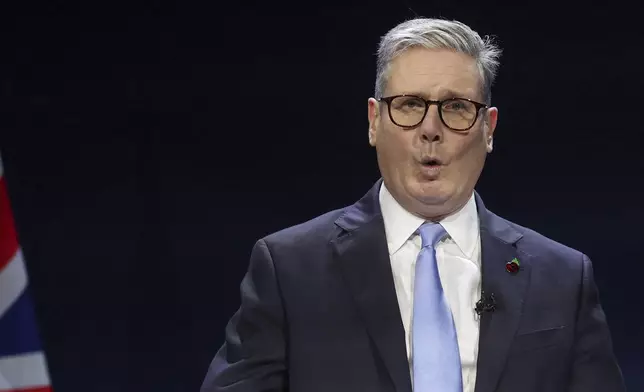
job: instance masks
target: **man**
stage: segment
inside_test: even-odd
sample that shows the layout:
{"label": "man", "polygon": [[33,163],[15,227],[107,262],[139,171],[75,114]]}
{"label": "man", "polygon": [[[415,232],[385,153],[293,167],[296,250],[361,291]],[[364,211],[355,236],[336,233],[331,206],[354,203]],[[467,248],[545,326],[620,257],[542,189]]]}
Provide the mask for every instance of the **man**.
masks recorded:
{"label": "man", "polygon": [[460,22],[418,18],[398,25],[383,37],[378,52],[376,96],[368,101],[369,143],[375,147],[382,177],[358,203],[258,240],[252,252],[249,270],[241,285],[241,306],[226,328],[226,342],[214,358],[201,392],[301,391],[310,392],[402,391],[485,392],[624,391],[622,377],[612,351],[611,338],[597,294],[590,260],[585,255],[488,212],[474,188],[491,148],[499,111],[490,105],[492,85],[501,50]]}

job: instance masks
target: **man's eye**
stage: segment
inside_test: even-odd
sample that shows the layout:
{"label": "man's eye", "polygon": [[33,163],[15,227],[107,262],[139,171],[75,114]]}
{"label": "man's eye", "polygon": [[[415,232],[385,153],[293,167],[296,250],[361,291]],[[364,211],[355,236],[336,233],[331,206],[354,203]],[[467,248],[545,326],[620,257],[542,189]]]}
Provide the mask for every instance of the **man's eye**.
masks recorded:
{"label": "man's eye", "polygon": [[416,99],[407,99],[400,103],[400,107],[406,109],[413,109],[424,108],[424,104],[425,103],[420,100]]}
{"label": "man's eye", "polygon": [[459,101],[455,101],[457,102],[450,102],[445,104],[444,107],[445,109],[452,110],[461,110],[465,109],[465,105],[461,102]]}

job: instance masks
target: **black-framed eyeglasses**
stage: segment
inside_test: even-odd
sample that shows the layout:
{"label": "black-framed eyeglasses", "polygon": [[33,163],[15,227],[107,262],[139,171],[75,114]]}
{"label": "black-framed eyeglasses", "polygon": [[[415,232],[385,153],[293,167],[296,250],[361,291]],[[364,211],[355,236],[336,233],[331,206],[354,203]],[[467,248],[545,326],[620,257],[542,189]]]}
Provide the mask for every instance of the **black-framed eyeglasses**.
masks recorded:
{"label": "black-framed eyeglasses", "polygon": [[464,98],[453,98],[442,100],[427,100],[421,97],[413,95],[394,95],[396,96],[383,97],[377,100],[387,103],[389,116],[392,122],[400,127],[409,128],[415,127],[422,123],[427,114],[430,105],[437,104],[439,116],[445,126],[456,131],[466,131],[473,127],[478,117],[480,110],[484,108],[487,109],[488,105]]}

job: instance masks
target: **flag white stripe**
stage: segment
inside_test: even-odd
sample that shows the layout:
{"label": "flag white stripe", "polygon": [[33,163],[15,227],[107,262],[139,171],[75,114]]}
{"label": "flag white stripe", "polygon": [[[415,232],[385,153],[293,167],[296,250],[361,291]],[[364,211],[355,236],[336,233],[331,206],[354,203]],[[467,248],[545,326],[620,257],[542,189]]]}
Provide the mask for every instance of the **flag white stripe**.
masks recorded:
{"label": "flag white stripe", "polygon": [[17,250],[12,259],[0,272],[0,318],[6,312],[11,305],[15,302],[25,289],[27,285],[27,275],[22,255],[21,249]]}
{"label": "flag white stripe", "polygon": [[42,352],[35,352],[26,354],[19,355],[0,358],[0,390],[9,390],[19,388],[28,388],[41,387],[50,385],[45,358]]}

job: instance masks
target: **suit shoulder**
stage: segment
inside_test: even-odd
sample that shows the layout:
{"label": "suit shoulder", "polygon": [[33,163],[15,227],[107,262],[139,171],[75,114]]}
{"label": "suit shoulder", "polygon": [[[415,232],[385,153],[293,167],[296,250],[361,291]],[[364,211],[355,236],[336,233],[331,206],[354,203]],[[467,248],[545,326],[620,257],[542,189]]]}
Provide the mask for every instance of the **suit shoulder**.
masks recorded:
{"label": "suit shoulder", "polygon": [[320,241],[329,242],[331,235],[338,228],[334,223],[347,207],[327,212],[311,219],[269,234],[261,239],[271,248],[293,245],[299,245],[310,244],[312,240],[318,242]]}
{"label": "suit shoulder", "polygon": [[497,217],[505,222],[511,227],[522,235],[522,238],[518,241],[517,246],[525,252],[533,256],[539,257],[554,258],[559,260],[564,259],[573,261],[581,264],[582,260],[585,255],[579,250],[571,247],[555,240],[537,231],[500,217]]}

